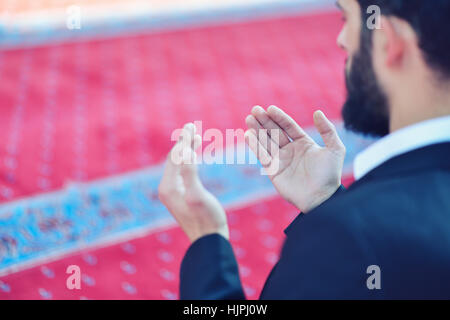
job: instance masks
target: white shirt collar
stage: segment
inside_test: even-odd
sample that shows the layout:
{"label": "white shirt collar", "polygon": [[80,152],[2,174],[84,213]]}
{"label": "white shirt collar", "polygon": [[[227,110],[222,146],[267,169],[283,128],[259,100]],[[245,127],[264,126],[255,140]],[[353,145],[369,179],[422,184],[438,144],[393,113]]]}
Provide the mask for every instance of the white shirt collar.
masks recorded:
{"label": "white shirt collar", "polygon": [[450,142],[450,116],[447,116],[439,118],[433,119],[422,122],[403,128],[388,135],[379,140],[357,155],[354,161],[354,177],[357,181],[369,172],[390,159],[397,156],[422,147],[433,144],[446,142]]}

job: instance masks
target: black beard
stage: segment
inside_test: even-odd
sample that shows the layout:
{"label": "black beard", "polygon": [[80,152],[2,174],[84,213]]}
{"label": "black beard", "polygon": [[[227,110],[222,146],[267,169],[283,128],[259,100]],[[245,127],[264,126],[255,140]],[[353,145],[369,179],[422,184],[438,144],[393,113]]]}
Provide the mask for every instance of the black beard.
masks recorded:
{"label": "black beard", "polygon": [[372,33],[364,30],[361,39],[361,47],[358,53],[354,56],[350,70],[346,76],[347,98],[342,110],[342,115],[346,129],[369,136],[380,137],[389,134],[389,110],[388,99],[379,84],[374,70],[371,51],[372,43],[371,37]]}

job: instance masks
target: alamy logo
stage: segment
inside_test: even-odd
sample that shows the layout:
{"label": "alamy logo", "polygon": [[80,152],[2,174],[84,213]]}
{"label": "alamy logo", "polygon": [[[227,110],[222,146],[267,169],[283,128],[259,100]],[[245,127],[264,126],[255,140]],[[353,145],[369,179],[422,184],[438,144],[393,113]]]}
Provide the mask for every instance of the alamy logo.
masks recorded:
{"label": "alamy logo", "polygon": [[[257,164],[257,157],[246,157],[246,152],[247,145],[238,143],[236,146],[236,141],[246,141],[244,129],[226,129],[225,136],[220,129],[211,128],[203,132],[203,128],[202,121],[195,121],[193,124],[200,139],[200,145],[195,147],[202,149],[203,142],[209,142],[201,152],[195,155],[195,161],[192,157],[189,146],[194,137],[191,137],[189,133],[180,128],[173,131],[171,138],[172,141],[177,141],[181,138],[180,148],[184,151],[171,153],[171,160],[174,164],[178,165],[182,163],[189,164],[220,164],[234,165],[235,164]],[[254,146],[255,154],[263,153],[270,149],[271,151],[270,157],[264,158],[260,161],[263,167],[260,171],[261,175],[274,175],[278,172],[280,167],[279,148],[271,147],[271,145],[279,146],[280,142],[280,129],[259,129],[256,135],[248,135],[247,140],[248,146]]]}
{"label": "alamy logo", "polygon": [[66,273],[71,275],[66,279],[66,285],[67,289],[71,290],[76,289],[81,289],[81,271],[79,266],[75,265],[71,265],[67,267],[66,272]]}
{"label": "alamy logo", "polygon": [[371,265],[367,268],[366,273],[370,275],[366,282],[367,287],[370,291],[375,289],[380,290],[381,288],[381,270],[379,266],[377,265]]}
{"label": "alamy logo", "polygon": [[73,5],[68,7],[66,11],[68,16],[66,22],[66,27],[70,30],[77,30],[81,29],[81,7],[76,5]]}
{"label": "alamy logo", "polygon": [[367,14],[371,14],[371,15],[367,20],[366,24],[368,29],[371,30],[377,29],[381,29],[381,10],[379,6],[375,5],[372,5],[367,8]]}

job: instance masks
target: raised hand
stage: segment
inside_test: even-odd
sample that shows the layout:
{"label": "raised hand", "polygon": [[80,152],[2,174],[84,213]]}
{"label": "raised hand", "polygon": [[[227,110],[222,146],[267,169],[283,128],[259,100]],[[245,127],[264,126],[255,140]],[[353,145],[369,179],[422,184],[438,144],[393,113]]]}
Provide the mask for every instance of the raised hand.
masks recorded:
{"label": "raised hand", "polygon": [[325,147],[321,147],[313,141],[292,118],[280,109],[272,105],[266,111],[258,106],[253,108],[251,114],[246,119],[248,129],[245,134],[246,140],[252,150],[266,169],[273,184],[282,197],[297,207],[300,211],[307,213],[328,199],[340,187],[342,170],[345,156],[345,148],[336,131],[334,126],[321,111],[315,111],[314,116],[314,124],[325,143]]}
{"label": "raised hand", "polygon": [[225,212],[218,200],[208,191],[204,187],[199,178],[197,170],[195,149],[201,144],[201,137],[195,133],[195,127],[192,123],[188,123],[183,129],[177,142],[169,154],[161,182],[158,189],[161,202],[165,205],[177,221],[192,242],[207,234],[219,233],[227,239],[229,238],[229,233],[226,216]]}

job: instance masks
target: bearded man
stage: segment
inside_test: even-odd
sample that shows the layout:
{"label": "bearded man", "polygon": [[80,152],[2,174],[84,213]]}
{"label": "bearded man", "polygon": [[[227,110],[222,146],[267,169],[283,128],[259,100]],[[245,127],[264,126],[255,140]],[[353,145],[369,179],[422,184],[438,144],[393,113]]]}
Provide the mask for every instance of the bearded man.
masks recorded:
{"label": "bearded man", "polygon": [[[276,162],[277,168],[268,175],[280,195],[299,209],[300,214],[285,231],[287,236],[279,260],[268,277],[260,299],[383,299],[450,298],[450,19],[450,0],[338,0],[345,21],[337,42],[348,54],[346,69],[347,98],[342,113],[346,127],[350,130],[382,138],[357,156],[354,163],[355,182],[346,190],[340,185],[345,149],[333,125],[320,110],[314,114],[314,122],[325,143],[324,148],[317,145],[294,120],[277,107],[255,107],[245,121],[249,128],[246,134],[247,142],[265,168]],[[180,298],[185,299],[245,299],[231,245],[225,213],[218,201],[205,189],[199,180],[194,162],[185,160],[176,165],[169,156],[159,190],[160,198],[177,220],[192,242],[182,262],[180,277]],[[187,159],[195,160],[195,147],[200,139],[191,123],[183,128],[184,135],[171,151],[171,155],[181,152],[190,155]],[[368,28],[367,9],[374,4],[380,8],[381,28]],[[279,138],[261,137],[261,129],[280,130]]]}

